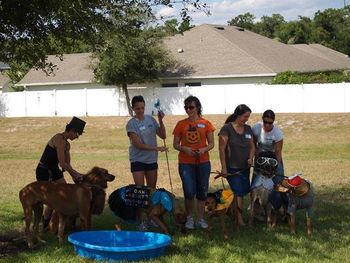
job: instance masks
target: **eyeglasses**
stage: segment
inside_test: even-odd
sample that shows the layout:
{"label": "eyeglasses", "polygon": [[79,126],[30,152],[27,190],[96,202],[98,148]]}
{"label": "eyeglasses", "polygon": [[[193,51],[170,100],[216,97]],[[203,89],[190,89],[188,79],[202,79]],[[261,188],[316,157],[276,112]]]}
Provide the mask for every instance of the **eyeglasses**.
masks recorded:
{"label": "eyeglasses", "polygon": [[184,106],[184,109],[187,110],[189,109],[192,110],[196,107],[192,105],[189,106]]}
{"label": "eyeglasses", "polygon": [[263,157],[259,157],[257,160],[257,164],[261,166],[262,165],[268,164],[269,165],[274,167],[278,165],[278,161],[277,160],[273,158]]}
{"label": "eyeglasses", "polygon": [[263,123],[266,124],[272,125],[274,122],[275,121],[267,121],[263,120]]}

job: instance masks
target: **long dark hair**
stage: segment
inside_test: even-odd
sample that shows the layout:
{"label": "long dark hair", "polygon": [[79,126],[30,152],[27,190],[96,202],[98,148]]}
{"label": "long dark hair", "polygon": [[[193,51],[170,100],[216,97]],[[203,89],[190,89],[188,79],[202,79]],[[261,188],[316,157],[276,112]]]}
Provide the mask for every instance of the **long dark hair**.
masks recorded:
{"label": "long dark hair", "polygon": [[202,106],[200,100],[196,97],[191,95],[189,96],[184,100],[184,104],[185,106],[191,104],[193,101],[195,104],[197,109],[197,113],[200,117],[202,114]]}
{"label": "long dark hair", "polygon": [[239,104],[241,105],[238,105],[235,109],[234,113],[232,114],[226,119],[225,124],[232,122],[234,122],[237,118],[237,117],[242,115],[246,113],[247,112],[251,112],[249,113],[253,112],[251,110],[248,106],[244,104]]}

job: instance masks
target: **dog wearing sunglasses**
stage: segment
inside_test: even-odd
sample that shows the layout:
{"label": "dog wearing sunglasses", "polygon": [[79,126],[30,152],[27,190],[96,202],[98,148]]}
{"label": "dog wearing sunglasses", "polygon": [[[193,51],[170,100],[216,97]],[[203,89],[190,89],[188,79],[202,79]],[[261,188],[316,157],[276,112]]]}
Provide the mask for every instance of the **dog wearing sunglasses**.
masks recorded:
{"label": "dog wearing sunglasses", "polygon": [[250,213],[249,226],[254,226],[254,220],[260,217],[261,214],[265,215],[266,219],[267,227],[274,227],[276,224],[276,220],[274,220],[274,213],[273,208],[269,200],[269,196],[273,189],[274,185],[272,179],[275,175],[278,164],[275,153],[271,152],[261,152],[255,162],[254,175],[251,186],[251,194]]}

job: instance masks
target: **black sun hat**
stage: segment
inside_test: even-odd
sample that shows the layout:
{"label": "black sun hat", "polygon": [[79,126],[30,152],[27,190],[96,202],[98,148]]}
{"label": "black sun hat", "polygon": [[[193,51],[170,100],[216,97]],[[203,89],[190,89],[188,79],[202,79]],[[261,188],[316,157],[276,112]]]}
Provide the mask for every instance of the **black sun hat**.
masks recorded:
{"label": "black sun hat", "polygon": [[68,125],[81,135],[83,133],[86,122],[74,116]]}

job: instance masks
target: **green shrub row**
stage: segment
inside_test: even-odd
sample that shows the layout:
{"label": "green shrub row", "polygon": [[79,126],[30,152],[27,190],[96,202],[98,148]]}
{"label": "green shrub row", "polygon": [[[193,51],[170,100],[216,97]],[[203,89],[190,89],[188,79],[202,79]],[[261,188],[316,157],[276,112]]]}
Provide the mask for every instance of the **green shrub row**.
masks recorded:
{"label": "green shrub row", "polygon": [[290,71],[285,71],[287,72],[280,73],[272,80],[271,84],[300,84],[305,83],[303,84],[318,83],[333,83],[350,82],[350,77],[346,72],[340,71],[321,72],[305,73],[301,73]]}

